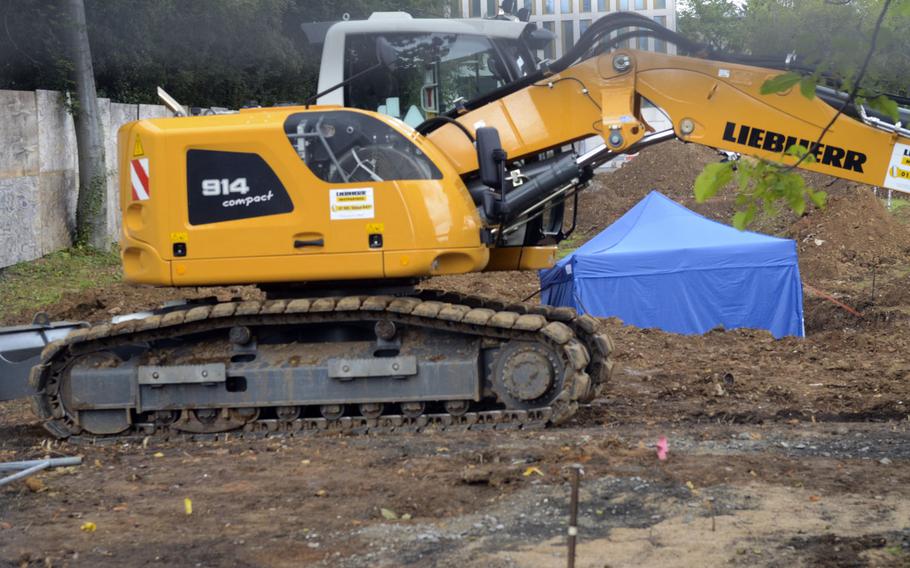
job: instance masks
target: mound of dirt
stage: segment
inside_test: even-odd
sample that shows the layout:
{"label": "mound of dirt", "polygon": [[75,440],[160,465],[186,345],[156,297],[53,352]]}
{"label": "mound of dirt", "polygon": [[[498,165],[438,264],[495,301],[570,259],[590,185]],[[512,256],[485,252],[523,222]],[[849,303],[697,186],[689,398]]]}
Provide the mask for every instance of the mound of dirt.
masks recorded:
{"label": "mound of dirt", "polygon": [[[865,278],[873,265],[888,266],[899,264],[910,250],[910,230],[887,210],[869,186],[848,182],[816,173],[803,173],[809,187],[829,192],[829,203],[823,210],[813,207],[801,218],[786,210],[773,217],[761,216],[750,230],[795,239],[798,243],[802,276],[808,282]],[[637,157],[615,172],[597,175],[590,188],[580,195],[577,236],[583,242],[611,224],[651,191],[655,189],[692,210],[710,219],[729,224],[735,212],[734,193],[731,189],[722,190],[719,195],[704,203],[696,203],[693,191],[695,179],[706,165],[720,159],[716,152],[708,148],[680,142],[671,142],[643,150]]]}
{"label": "mound of dirt", "polygon": [[720,160],[718,154],[710,148],[674,141],[642,150],[639,155],[614,172],[601,174],[594,179],[590,188],[581,193],[578,221],[579,236],[591,237],[621,216],[652,190],[657,190],[672,199],[707,217],[722,221],[730,220],[734,212],[732,198],[721,196],[707,203],[696,204],[692,189],[696,178],[706,164]]}
{"label": "mound of dirt", "polygon": [[806,281],[849,279],[854,281],[871,277],[872,267],[886,267],[902,263],[910,251],[910,229],[895,219],[868,186],[849,183],[845,188],[829,192],[829,202],[824,209],[811,211],[791,226],[788,236],[798,242],[801,269],[803,277]]}

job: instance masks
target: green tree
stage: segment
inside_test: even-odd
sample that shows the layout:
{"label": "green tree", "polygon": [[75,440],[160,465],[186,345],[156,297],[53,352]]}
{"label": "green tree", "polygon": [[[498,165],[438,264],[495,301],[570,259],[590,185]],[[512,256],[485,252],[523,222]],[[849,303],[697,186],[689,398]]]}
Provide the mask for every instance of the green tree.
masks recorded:
{"label": "green tree", "polygon": [[[308,43],[300,26],[304,22],[341,20],[345,13],[354,19],[367,17],[372,11],[405,10],[415,15],[438,16],[444,13],[445,0],[355,0],[341,5],[320,0],[155,0],[85,0],[88,34],[91,42],[98,94],[120,102],[157,103],[155,86],[161,85],[182,102],[193,105],[239,107],[251,101],[265,105],[306,99],[316,88],[321,49]],[[26,90],[41,89],[72,90],[61,26],[48,14],[54,4],[43,0],[18,0],[0,4],[0,88]]]}
{"label": "green tree", "polygon": [[705,44],[716,50],[737,52],[744,51],[745,43],[743,35],[743,10],[736,4],[729,0],[690,0],[679,11],[677,20],[679,32],[685,36]]}
{"label": "green tree", "polygon": [[[721,51],[764,57],[783,62],[788,54],[795,54],[797,66],[816,67],[824,80],[839,88],[848,88],[866,53],[863,47],[872,33],[872,28],[882,6],[882,0],[853,0],[833,2],[828,0],[749,0],[741,7],[731,0],[690,0],[680,10],[678,21],[681,33]],[[910,17],[910,1],[897,0],[887,14],[881,30],[877,51],[864,82],[868,90],[878,90],[906,96],[910,93]]]}
{"label": "green tree", "polygon": [[[897,120],[897,104],[883,93],[907,94],[910,68],[906,68],[910,42],[905,31],[910,25],[910,3],[905,0],[860,0],[834,3],[826,0],[749,0],[742,12],[737,33],[743,42],[743,52],[758,58],[785,61],[784,54],[795,56],[794,71],[784,73],[764,83],[762,91],[768,95],[798,86],[805,97],[814,98],[818,82],[849,92],[857,102],[865,103]],[[792,157],[788,165],[743,161],[735,172],[732,164],[710,164],[696,180],[695,193],[699,202],[709,198],[734,179],[737,187],[735,226],[743,228],[762,210],[773,215],[781,203],[801,215],[810,201],[821,207],[825,202],[826,194],[806,186],[804,179],[793,168],[795,164],[811,160],[810,148],[792,147],[786,152]],[[698,33],[701,28],[717,30],[708,19],[704,22],[689,20],[689,26]],[[718,0],[708,2],[717,10],[733,3]],[[709,15],[716,14],[697,1],[694,7]]]}
{"label": "green tree", "polygon": [[[752,55],[773,57],[791,53],[796,55],[798,64],[817,68],[819,74],[836,87],[847,88],[858,71],[867,52],[866,47],[877,17],[882,7],[882,0],[856,0],[844,4],[827,2],[823,0],[802,0],[798,2],[783,0],[750,0],[746,5],[743,17],[745,48]],[[907,32],[910,22],[899,6],[909,4],[904,0],[899,0],[887,15],[881,29],[876,55],[869,67],[863,84],[870,90],[877,89],[906,95],[910,84],[910,36]]]}

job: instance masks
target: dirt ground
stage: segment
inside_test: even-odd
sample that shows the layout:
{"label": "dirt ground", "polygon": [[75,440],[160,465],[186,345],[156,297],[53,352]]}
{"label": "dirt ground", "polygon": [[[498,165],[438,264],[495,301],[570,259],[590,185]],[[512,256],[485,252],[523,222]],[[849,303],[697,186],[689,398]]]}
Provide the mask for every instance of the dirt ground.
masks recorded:
{"label": "dirt ground", "polygon": [[[702,336],[681,336],[629,327],[614,319],[600,321],[618,346],[616,373],[605,397],[584,408],[570,425],[545,430],[253,439],[177,444],[160,442],[81,446],[50,442],[22,403],[0,404],[0,461],[62,455],[83,455],[83,466],[47,472],[0,489],[0,566],[431,566],[488,567],[564,565],[570,467],[581,465],[578,565],[583,567],[656,566],[910,566],[910,339],[907,334],[910,232],[900,216],[888,211],[870,189],[812,175],[810,183],[831,193],[830,205],[798,219],[791,215],[761,220],[757,229],[798,240],[805,295],[808,338],[775,340],[769,334],[752,330],[715,331]],[[579,218],[579,242],[606,226],[654,188],[711,218],[729,220],[734,207],[729,197],[694,205],[690,185],[704,163],[717,157],[703,148],[676,144],[648,150],[616,173],[600,176],[583,198]],[[66,297],[48,311],[56,318],[101,320],[187,294],[250,297],[256,289],[153,290],[118,285]],[[428,285],[517,300],[530,296],[539,286],[534,274],[502,273],[436,278]],[[661,435],[669,439],[669,458],[658,461],[654,447]],[[187,516],[184,499],[192,500],[193,512]]]}

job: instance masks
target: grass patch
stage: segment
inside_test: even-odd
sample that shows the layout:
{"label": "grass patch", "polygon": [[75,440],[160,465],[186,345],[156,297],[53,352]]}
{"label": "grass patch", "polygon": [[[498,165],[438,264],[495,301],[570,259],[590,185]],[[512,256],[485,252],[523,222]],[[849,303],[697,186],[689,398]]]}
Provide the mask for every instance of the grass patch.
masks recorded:
{"label": "grass patch", "polygon": [[24,311],[38,311],[58,301],[64,293],[81,291],[90,288],[104,286],[121,280],[120,257],[114,252],[103,252],[85,248],[74,248],[56,252],[34,261],[20,263],[0,270],[0,320],[6,321]]}
{"label": "grass patch", "polygon": [[[910,224],[910,199],[906,199],[901,197],[895,197],[893,194],[890,209],[888,207],[888,203],[887,198],[879,198],[882,204],[899,223],[906,224]],[[893,192],[897,195],[905,195],[897,192]]]}
{"label": "grass patch", "polygon": [[588,240],[587,236],[577,233],[573,233],[570,237],[560,242],[556,254],[557,261],[569,255]]}

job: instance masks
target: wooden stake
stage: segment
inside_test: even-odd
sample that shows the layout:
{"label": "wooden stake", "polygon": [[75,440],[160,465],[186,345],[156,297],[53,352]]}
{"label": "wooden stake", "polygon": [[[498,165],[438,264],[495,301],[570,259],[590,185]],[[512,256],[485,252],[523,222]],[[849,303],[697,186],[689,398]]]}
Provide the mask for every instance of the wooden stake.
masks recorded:
{"label": "wooden stake", "polygon": [[568,568],[575,568],[576,544],[576,540],[578,532],[577,526],[578,501],[580,470],[579,466],[574,466],[572,470],[570,504],[570,509],[567,544],[568,548],[567,564]]}

